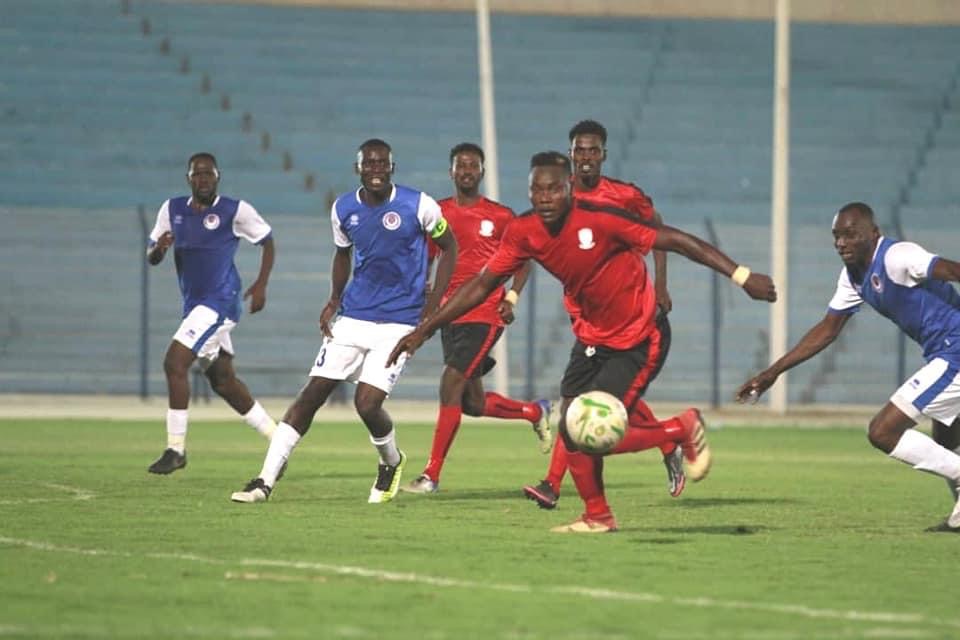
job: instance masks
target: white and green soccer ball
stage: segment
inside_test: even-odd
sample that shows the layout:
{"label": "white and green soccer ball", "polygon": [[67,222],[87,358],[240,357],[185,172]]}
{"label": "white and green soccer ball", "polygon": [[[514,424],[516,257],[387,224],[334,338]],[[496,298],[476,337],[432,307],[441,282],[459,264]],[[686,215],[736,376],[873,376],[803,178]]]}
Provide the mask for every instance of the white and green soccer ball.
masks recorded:
{"label": "white and green soccer ball", "polygon": [[626,410],[622,402],[612,394],[597,390],[584,393],[576,397],[570,404],[566,412],[566,431],[578,450],[591,454],[605,454],[615,448],[624,437],[628,419]]}

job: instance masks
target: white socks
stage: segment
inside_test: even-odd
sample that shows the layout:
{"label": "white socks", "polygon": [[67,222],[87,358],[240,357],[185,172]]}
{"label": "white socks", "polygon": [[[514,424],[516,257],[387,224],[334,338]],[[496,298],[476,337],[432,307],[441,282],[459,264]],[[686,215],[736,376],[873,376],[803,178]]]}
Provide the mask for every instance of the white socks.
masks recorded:
{"label": "white socks", "polygon": [[255,401],[253,406],[243,417],[246,423],[268,439],[271,439],[277,427],[276,423],[272,419],[259,402]]}
{"label": "white socks", "polygon": [[289,424],[282,422],[275,429],[259,476],[267,486],[272,488],[276,482],[277,476],[301,438],[300,434]]}
{"label": "white socks", "polygon": [[936,443],[933,439],[912,428],[904,432],[896,446],[889,456],[911,465],[915,469],[938,475],[944,478],[955,482],[960,481],[960,456]]}
{"label": "white socks", "polygon": [[185,438],[187,430],[188,418],[188,410],[183,410],[167,409],[166,424],[168,438],[167,443],[167,448],[175,450],[181,455],[185,453]]}
{"label": "white socks", "polygon": [[381,464],[386,464],[392,466],[396,466],[401,460],[398,448],[396,444],[395,429],[392,429],[387,435],[381,438],[376,438],[370,435],[370,441],[375,447],[379,454]]}

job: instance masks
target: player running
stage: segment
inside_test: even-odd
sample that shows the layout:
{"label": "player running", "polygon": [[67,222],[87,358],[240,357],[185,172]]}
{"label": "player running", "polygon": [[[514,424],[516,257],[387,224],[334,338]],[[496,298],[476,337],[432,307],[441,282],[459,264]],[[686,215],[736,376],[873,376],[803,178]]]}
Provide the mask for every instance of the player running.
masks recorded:
{"label": "player running", "polygon": [[168,389],[167,446],[160,457],[147,468],[150,473],[169,474],[186,466],[186,440],[190,391],[188,373],[193,361],[199,361],[212,388],[253,428],[268,439],[277,426],[258,401],[254,400],[245,384],[236,376],[233,366],[233,347],[230,334],[238,322],[241,310],[241,282],[234,260],[241,238],[262,247],[259,275],[242,297],[251,299],[250,313],[257,313],[265,307],[267,285],[275,256],[271,228],[248,202],[217,195],[220,174],[215,157],[209,153],[196,153],[188,161],[187,179],[192,195],[172,198],[162,204],[149,237],[147,260],[152,265],[159,265],[172,245],[179,286],[183,299],[183,319],[166,352],[164,366]]}
{"label": "player running", "polygon": [[[663,222],[649,197],[636,185],[613,179],[602,174],[603,163],[606,159],[607,130],[602,124],[593,120],[584,120],[575,124],[569,131],[569,153],[573,167],[573,195],[576,201],[624,209],[634,214],[638,219],[659,227]],[[528,485],[523,488],[524,494],[544,509],[554,509],[558,503],[562,481],[567,469],[566,450],[563,440],[559,439],[554,448],[546,477],[536,485]],[[658,319],[664,360],[670,345],[670,325],[666,315],[672,310],[672,301],[667,288],[667,260],[665,251],[654,250],[654,287],[658,311],[663,317]],[[667,488],[671,497],[678,497],[685,488],[686,480],[684,471],[682,450],[669,440],[660,446],[667,475]],[[635,408],[636,412],[647,412],[652,427],[658,423],[651,409],[642,399],[638,399]],[[570,295],[564,295],[564,304],[572,319],[578,314],[576,303]],[[658,370],[651,373],[651,380],[658,374]]]}
{"label": "player running", "polygon": [[[400,376],[406,358],[393,358],[388,364],[392,346],[438,304],[448,285],[457,256],[457,244],[435,200],[423,192],[391,183],[395,167],[390,146],[381,139],[369,139],[359,147],[355,169],[360,178],[361,188],[341,195],[332,206],[331,219],[336,250],[332,266],[330,298],[319,317],[324,340],[306,383],[278,426],[259,475],[230,497],[234,502],[266,502],[291,452],[310,427],[316,412],[342,381],[356,382],[354,404],[379,455],[378,474],[368,496],[368,503],[386,503],[396,497],[406,457],[398,447],[392,419],[382,406]],[[427,234],[444,250],[438,262],[436,284],[426,301]]]}
{"label": "player running", "polygon": [[[433,493],[437,491],[444,462],[459,428],[463,414],[508,419],[525,419],[531,423],[543,453],[548,453],[552,444],[552,435],[548,420],[550,409],[548,401],[522,402],[483,389],[482,377],[496,364],[489,354],[507,325],[514,321],[514,309],[529,273],[529,264],[515,274],[510,291],[498,288],[480,305],[441,329],[441,335],[445,367],[440,382],[440,404],[429,460],[421,475],[400,489],[414,493]],[[450,151],[450,174],[457,194],[438,203],[457,241],[458,260],[444,299],[448,299],[459,287],[478,273],[495,251],[507,226],[514,218],[513,211],[481,195],[479,190],[484,174],[484,151],[473,143],[461,143]]]}
{"label": "player running", "polygon": [[[960,455],[913,428],[924,415],[940,423],[939,440],[956,445],[956,434],[945,434],[960,412],[960,296],[950,283],[960,281],[960,263],[940,257],[911,242],[899,242],[883,237],[876,226],[872,209],[864,203],[854,202],[843,206],[833,220],[834,245],[844,265],[824,318],[810,329],[791,350],[739,388],[735,396],[739,402],[754,401],[773,384],[781,374],[819,353],[835,340],[850,318],[865,302],[893,322],[923,348],[926,365],[907,379],[868,424],[868,437],[871,444],[891,457],[917,469],[943,477],[951,487],[955,498],[960,476]],[[929,530],[960,532],[960,500],[957,500],[947,520]]]}
{"label": "player running", "polygon": [[776,301],[776,291],[770,278],[738,265],[716,248],[694,236],[668,226],[656,228],[637,221],[628,211],[573,202],[569,158],[557,152],[537,153],[531,160],[530,195],[533,211],[515,219],[508,228],[497,251],[480,274],[464,285],[439,311],[398,342],[387,363],[394,362],[415,351],[433,331],[480,303],[528,260],[535,260],[556,277],[576,302],[580,313],[572,325],[577,339],[561,385],[562,397],[560,432],[569,451],[568,464],[587,511],[576,521],[553,529],[558,532],[598,533],[616,531],[618,527],[605,497],[602,476],[603,458],[578,452],[566,436],[563,416],[571,400],[584,391],[597,389],[613,393],[625,403],[630,421],[625,438],[612,453],[624,453],[652,448],[670,440],[681,445],[692,475],[702,477],[709,471],[710,457],[699,412],[693,408],[650,429],[648,415],[635,412],[636,400],[641,397],[653,373],[662,363],[661,336],[658,328],[654,290],[640,254],[656,249],[676,252],[729,276],[754,299]]}

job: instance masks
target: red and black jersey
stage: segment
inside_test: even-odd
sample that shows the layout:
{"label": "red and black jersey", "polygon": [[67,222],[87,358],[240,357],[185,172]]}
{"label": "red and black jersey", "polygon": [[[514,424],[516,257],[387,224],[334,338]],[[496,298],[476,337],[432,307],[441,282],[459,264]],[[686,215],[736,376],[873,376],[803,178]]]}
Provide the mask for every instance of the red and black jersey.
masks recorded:
{"label": "red and black jersey", "polygon": [[[458,253],[456,266],[444,298],[443,303],[461,286],[480,272],[497,249],[507,226],[515,217],[511,209],[484,197],[471,206],[461,206],[453,196],[439,201],[443,215],[450,226],[458,245]],[[455,320],[455,324],[471,322],[503,326],[503,321],[497,311],[505,291],[500,287],[478,306]],[[439,249],[431,242],[431,257]]]}
{"label": "red and black jersey", "polygon": [[569,298],[578,311],[573,320],[573,333],[585,344],[627,349],[645,340],[654,325],[656,301],[653,288],[642,255],[650,252],[657,235],[657,229],[638,221],[636,215],[626,210],[577,201],[573,204],[558,235],[551,235],[540,216],[530,212],[514,219],[503,238],[498,250],[487,265],[488,270],[499,275],[513,274],[528,259],[534,259],[563,284],[565,299]]}
{"label": "red and black jersey", "polygon": [[589,190],[579,190],[574,186],[574,197],[579,201],[584,201],[603,206],[611,206],[629,211],[637,215],[643,220],[648,222],[653,220],[655,211],[652,200],[643,190],[634,184],[621,181],[605,176],[601,176],[597,186]]}
{"label": "red and black jersey", "polygon": [[[606,176],[601,176],[599,182],[592,190],[578,190],[574,184],[574,196],[578,202],[586,202],[599,206],[610,206],[628,211],[646,222],[653,222],[655,211],[652,200],[644,191],[634,184],[613,179]],[[573,322],[580,313],[574,299],[564,295],[564,305]]]}

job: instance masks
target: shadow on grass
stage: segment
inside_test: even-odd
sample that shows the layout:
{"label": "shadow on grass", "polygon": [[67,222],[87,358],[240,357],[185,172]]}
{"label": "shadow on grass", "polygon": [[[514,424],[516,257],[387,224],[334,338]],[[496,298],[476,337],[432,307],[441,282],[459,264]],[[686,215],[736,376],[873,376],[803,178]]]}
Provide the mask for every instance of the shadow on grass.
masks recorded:
{"label": "shadow on grass", "polygon": [[653,530],[664,533],[683,534],[729,535],[733,536],[752,535],[769,531],[772,528],[762,525],[753,525],[739,524],[737,525],[712,525],[681,527],[658,527]]}
{"label": "shadow on grass", "polygon": [[752,505],[765,505],[763,504],[776,505],[799,504],[802,502],[791,498],[779,497],[769,497],[765,498],[755,497],[713,497],[709,498],[680,498],[677,502],[679,507],[691,509],[707,508],[729,506]]}

